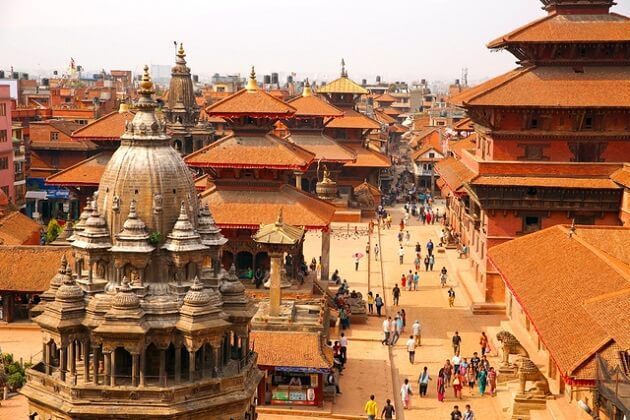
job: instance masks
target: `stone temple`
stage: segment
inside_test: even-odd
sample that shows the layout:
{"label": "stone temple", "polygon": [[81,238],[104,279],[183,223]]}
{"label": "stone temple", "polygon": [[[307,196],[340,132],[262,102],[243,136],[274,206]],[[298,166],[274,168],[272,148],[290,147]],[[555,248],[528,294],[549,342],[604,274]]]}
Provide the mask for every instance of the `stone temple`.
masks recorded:
{"label": "stone temple", "polygon": [[62,260],[60,269],[34,312],[43,334],[42,360],[27,371],[28,381],[23,390],[29,401],[30,419],[138,419],[142,418],[195,419],[255,419],[255,392],[262,375],[256,366],[256,355],[249,346],[250,321],[256,310],[236,277],[219,268],[220,251],[226,240],[217,228],[207,207],[200,208],[190,172],[177,152],[173,149],[163,121],[156,118],[153,85],[146,66],[140,86],[136,115],[126,125],[120,148],[113,155],[102,177],[97,195],[82,214],[71,238],[74,262]]}

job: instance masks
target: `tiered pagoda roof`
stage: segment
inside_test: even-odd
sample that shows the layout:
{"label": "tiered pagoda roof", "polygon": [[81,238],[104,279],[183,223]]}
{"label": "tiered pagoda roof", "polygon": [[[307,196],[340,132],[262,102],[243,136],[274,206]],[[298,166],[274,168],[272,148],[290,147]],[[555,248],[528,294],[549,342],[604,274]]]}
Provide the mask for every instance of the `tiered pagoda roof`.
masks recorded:
{"label": "tiered pagoda roof", "polygon": [[104,151],[67,168],[51,176],[46,179],[46,184],[50,185],[67,186],[90,186],[97,187],[104,171],[111,158],[113,151]]}
{"label": "tiered pagoda roof", "polygon": [[370,93],[366,89],[350,79],[345,75],[328,83],[325,85],[317,89],[317,93],[322,94],[326,93],[355,94],[366,94]]}
{"label": "tiered pagoda roof", "polygon": [[333,119],[326,124],[326,128],[358,129],[380,129],[380,124],[376,121],[358,112],[351,109],[344,109],[344,113],[343,117]]}

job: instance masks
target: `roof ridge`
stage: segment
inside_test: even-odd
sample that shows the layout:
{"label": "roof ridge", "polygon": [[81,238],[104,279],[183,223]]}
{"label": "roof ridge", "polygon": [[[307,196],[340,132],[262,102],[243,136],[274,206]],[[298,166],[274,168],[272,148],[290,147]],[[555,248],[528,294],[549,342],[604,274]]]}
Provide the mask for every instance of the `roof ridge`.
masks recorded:
{"label": "roof ridge", "polygon": [[84,159],[64,169],[49,176],[44,180],[47,182],[51,179],[61,174],[63,174],[70,170],[74,168],[82,165],[97,158],[108,154],[113,155],[113,151],[102,151],[86,159]]}
{"label": "roof ridge", "polygon": [[600,329],[605,332],[607,338],[605,338],[591,349],[586,351],[585,352],[582,358],[578,359],[570,368],[572,374],[592,357],[597,353],[597,351],[603,347],[610,342],[615,340],[610,336],[606,330],[595,320],[591,318],[593,323],[597,324]]}
{"label": "roof ridge", "polygon": [[498,48],[498,45],[494,47],[491,45],[508,42],[507,38],[512,37],[545,21],[554,17],[558,16],[557,12],[552,12],[540,18],[536,19],[517,28],[487,43],[486,47],[491,49]]}
{"label": "roof ridge", "polygon": [[[508,76],[504,80],[489,88],[479,92],[468,98],[469,99],[461,104],[468,104],[472,100],[478,99],[483,96],[503,86],[517,78],[520,77],[538,67],[534,65],[535,66],[523,67],[518,67],[503,75],[497,76],[498,77]],[[465,94],[466,90],[465,90],[460,93]],[[512,73],[511,75],[508,73]]]}
{"label": "roof ridge", "polygon": [[594,297],[592,297],[583,301],[583,304],[599,302],[599,301],[608,299],[614,297],[630,293],[630,284],[628,287],[610,292],[605,293]]}
{"label": "roof ridge", "polygon": [[[209,115],[212,113],[211,108],[216,108],[221,104],[226,103],[241,95],[245,93],[261,94],[265,95],[269,98],[278,103],[288,107],[287,112],[292,110],[295,114],[296,109],[288,103],[272,95],[268,92],[262,89],[258,89],[253,92],[248,91],[246,88],[243,88],[233,94],[226,97],[222,99],[215,103],[209,105],[203,110]],[[242,112],[242,114],[246,114],[248,112]],[[218,112],[219,114],[222,112]]]}

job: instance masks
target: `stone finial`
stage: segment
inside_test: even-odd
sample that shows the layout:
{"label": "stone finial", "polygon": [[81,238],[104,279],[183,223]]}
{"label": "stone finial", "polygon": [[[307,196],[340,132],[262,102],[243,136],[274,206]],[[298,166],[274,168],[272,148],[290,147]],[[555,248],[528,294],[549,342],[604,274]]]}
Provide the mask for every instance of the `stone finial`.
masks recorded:
{"label": "stone finial", "polygon": [[184,304],[195,306],[203,306],[211,302],[211,297],[205,291],[203,285],[196,275],[191,286],[184,298]]}
{"label": "stone finial", "polygon": [[122,280],[121,285],[118,290],[112,301],[112,307],[116,309],[122,310],[129,309],[137,309],[140,305],[140,301],[138,297],[131,288],[129,279],[125,275]]}
{"label": "stone finial", "polygon": [[140,88],[138,91],[138,93],[144,96],[149,96],[155,93],[154,87],[149,72],[149,67],[145,64],[143,69],[143,73],[140,84]]}
{"label": "stone finial", "polygon": [[76,283],[72,275],[72,271],[71,267],[67,266],[63,278],[62,285],[58,289],[55,295],[55,300],[63,302],[74,302],[81,301],[84,295],[82,290]]}
{"label": "stone finial", "polygon": [[180,43],[179,46],[177,53],[178,60],[178,64],[181,59],[182,63],[180,64],[185,64],[185,60],[184,59],[186,56],[183,46],[183,43]]}

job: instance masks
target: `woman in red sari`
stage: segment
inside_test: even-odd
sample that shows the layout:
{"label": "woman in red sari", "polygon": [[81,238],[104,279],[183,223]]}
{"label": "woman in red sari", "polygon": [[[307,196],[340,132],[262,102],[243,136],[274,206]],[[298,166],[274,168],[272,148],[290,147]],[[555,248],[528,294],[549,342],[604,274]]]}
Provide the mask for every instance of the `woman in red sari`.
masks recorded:
{"label": "woman in red sari", "polygon": [[443,402],[444,402],[445,392],[445,381],[444,368],[441,368],[438,375],[437,382],[437,391],[438,401]]}

